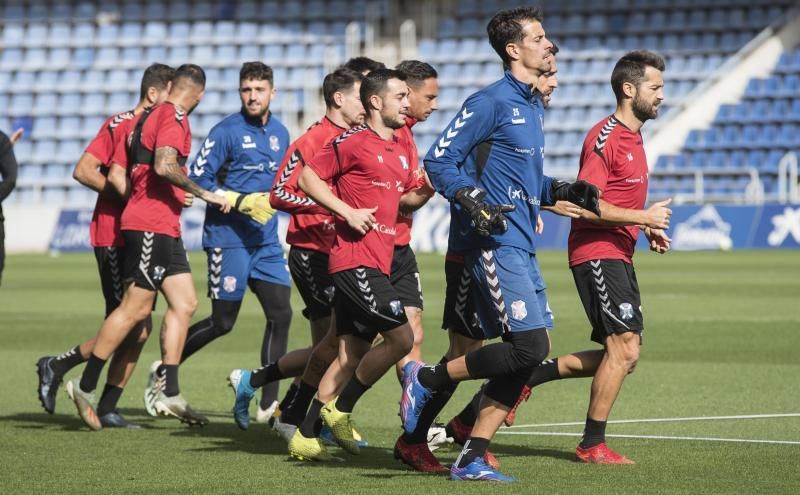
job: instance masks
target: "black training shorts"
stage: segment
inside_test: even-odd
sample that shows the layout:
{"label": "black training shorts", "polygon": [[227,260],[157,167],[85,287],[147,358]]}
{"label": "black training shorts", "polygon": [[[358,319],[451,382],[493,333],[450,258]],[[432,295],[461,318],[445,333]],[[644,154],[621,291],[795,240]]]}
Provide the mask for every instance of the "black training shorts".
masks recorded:
{"label": "black training shorts", "polygon": [[397,328],[407,322],[403,305],[398,294],[390,283],[389,279],[385,274],[374,268],[359,267],[332,274],[335,285],[335,311],[337,335],[355,335],[369,342],[373,341],[377,334]]}

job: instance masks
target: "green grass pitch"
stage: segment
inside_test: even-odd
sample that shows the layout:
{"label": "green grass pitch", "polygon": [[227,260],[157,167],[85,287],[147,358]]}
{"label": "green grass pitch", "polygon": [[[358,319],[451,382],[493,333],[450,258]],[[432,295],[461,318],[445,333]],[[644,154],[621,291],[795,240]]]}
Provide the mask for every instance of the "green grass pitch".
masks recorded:
{"label": "green grass pitch", "polygon": [[[742,419],[710,419],[706,417],[800,413],[800,252],[758,252],[639,254],[636,260],[646,324],[643,352],[636,372],[628,378],[612,413],[612,420],[704,417],[693,421],[610,423],[607,434],[630,436],[608,439],[613,447],[637,461],[636,466],[590,466],[572,461],[581,425],[502,429],[492,446],[506,473],[520,477],[519,483],[502,487],[448,482],[447,478],[408,471],[392,459],[392,446],[400,431],[396,408],[401,392],[392,372],[366,393],[354,412],[359,429],[372,446],[361,455],[336,464],[304,464],[288,460],[284,443],[259,423],[246,432],[238,431],[229,413],[233,397],[224,380],[233,367],[255,367],[265,322],[253,296],[248,296],[234,331],[197,354],[181,368],[181,390],[193,405],[210,416],[212,423],[206,428],[187,428],[172,420],[146,418],[140,399],[148,364],[157,357],[158,337],[148,341],[139,367],[119,405],[125,415],[146,425],[146,430],[90,432],[82,425],[64,391],[60,392],[55,416],[44,414],[35,396],[35,360],[42,355],[59,353],[93,335],[99,327],[102,307],[94,261],[91,255],[9,256],[0,294],[0,490],[4,493],[266,493],[489,493],[739,493],[800,494],[800,416]],[[541,253],[541,266],[556,319],[552,356],[592,347],[584,315],[562,252]],[[518,425],[583,421],[590,382],[584,379],[549,383],[539,387],[518,415]],[[443,296],[443,258],[437,254],[419,256],[425,296],[425,358],[434,361],[446,350],[446,334],[439,329]],[[309,334],[296,293],[290,348],[307,343]],[[191,253],[201,303],[196,318],[207,316],[203,253]],[[458,411],[478,386],[476,382],[464,382],[440,418],[445,421]],[[448,464],[458,455],[452,449],[436,452]],[[758,440],[790,443],[725,442],[718,439]],[[156,326],[165,306],[159,301]]]}

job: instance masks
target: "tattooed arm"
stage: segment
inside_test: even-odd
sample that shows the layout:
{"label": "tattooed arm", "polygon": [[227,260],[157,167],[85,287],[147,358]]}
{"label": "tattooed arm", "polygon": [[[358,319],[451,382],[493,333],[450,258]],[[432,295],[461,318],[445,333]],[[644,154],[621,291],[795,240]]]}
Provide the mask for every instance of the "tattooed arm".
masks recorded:
{"label": "tattooed arm", "polygon": [[158,147],[155,152],[154,169],[156,175],[163,178],[172,184],[195,196],[211,204],[217,205],[222,212],[226,213],[230,211],[230,204],[226,199],[209,191],[204,189],[188,178],[177,161],[177,149],[166,146],[164,147]]}

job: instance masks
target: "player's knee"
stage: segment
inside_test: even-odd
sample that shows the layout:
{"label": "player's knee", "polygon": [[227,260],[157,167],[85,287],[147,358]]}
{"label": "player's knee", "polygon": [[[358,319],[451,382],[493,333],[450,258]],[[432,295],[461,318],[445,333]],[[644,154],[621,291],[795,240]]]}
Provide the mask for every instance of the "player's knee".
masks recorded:
{"label": "player's knee", "polygon": [[519,373],[524,374],[529,370],[541,363],[547,356],[549,352],[549,339],[546,331],[537,329],[529,331],[511,333],[507,339],[512,345],[512,351],[510,357],[511,372],[515,374]]}
{"label": "player's knee", "polygon": [[239,309],[241,301],[234,301],[216,300],[212,302],[212,319],[214,327],[214,333],[218,336],[222,336],[227,334],[232,330],[237,319]]}
{"label": "player's knee", "polygon": [[412,351],[415,340],[415,335],[410,326],[409,325],[405,325],[391,331],[392,337],[392,344],[399,356],[398,359],[406,355]]}

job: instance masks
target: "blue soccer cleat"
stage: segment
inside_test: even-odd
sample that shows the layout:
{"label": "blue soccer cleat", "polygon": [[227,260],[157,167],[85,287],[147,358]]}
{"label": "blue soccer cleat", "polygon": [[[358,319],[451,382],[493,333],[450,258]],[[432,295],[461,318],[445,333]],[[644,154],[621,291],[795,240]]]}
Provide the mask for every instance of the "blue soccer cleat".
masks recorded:
{"label": "blue soccer cleat", "polygon": [[402,387],[402,395],[400,405],[400,415],[404,431],[409,434],[413,433],[416,428],[419,416],[424,406],[432,395],[432,391],[421,384],[418,380],[418,373],[423,364],[412,361],[403,366]]}
{"label": "blue soccer cleat", "polygon": [[233,413],[234,419],[238,427],[243,430],[248,430],[250,422],[249,409],[250,402],[255,394],[255,389],[250,386],[250,378],[252,374],[250,370],[234,369],[230,374],[228,378],[229,383],[235,394],[235,401],[233,409]]}
{"label": "blue soccer cleat", "polygon": [[507,476],[494,469],[487,465],[482,457],[477,457],[469,464],[463,468],[457,468],[455,463],[451,468],[450,473],[451,480],[458,481],[475,481],[498,482],[513,482],[518,480],[516,478]]}

